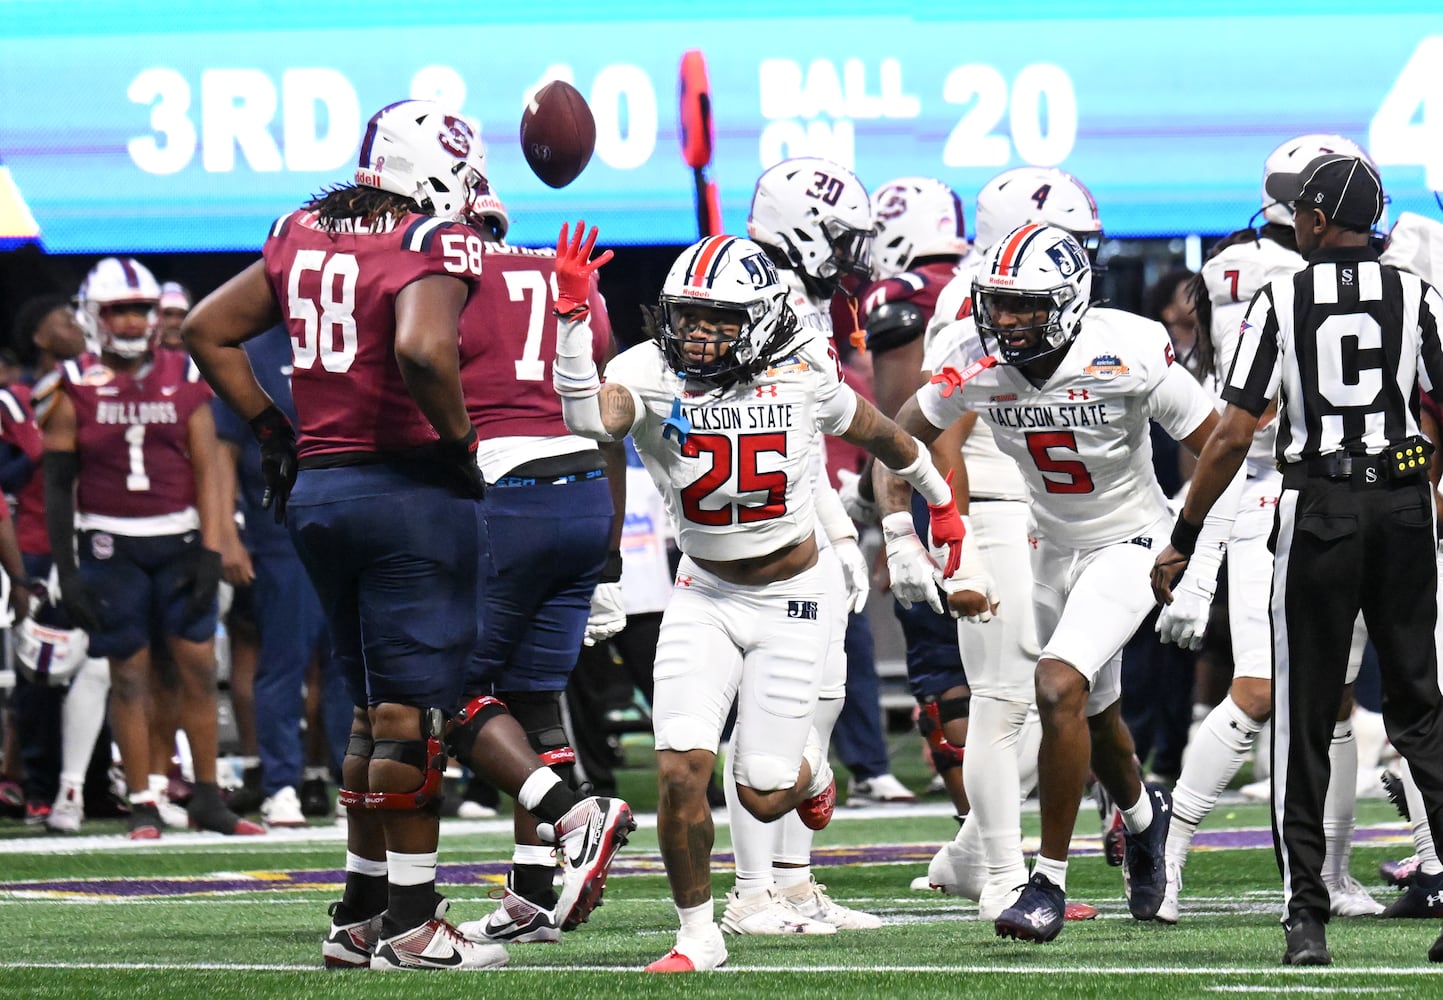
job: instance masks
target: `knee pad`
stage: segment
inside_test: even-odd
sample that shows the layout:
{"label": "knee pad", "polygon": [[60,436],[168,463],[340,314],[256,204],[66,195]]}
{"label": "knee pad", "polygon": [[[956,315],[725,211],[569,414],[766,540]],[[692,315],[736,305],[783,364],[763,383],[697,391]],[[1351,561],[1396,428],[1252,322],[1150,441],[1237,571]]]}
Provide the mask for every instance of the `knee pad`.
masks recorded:
{"label": "knee pad", "polygon": [[444,727],[444,715],[440,710],[432,708],[422,712],[422,738],[417,740],[367,739],[353,734],[348,753],[361,741],[371,744],[370,760],[393,760],[422,771],[422,783],[416,790],[409,792],[357,792],[345,789],[339,790],[338,801],[347,808],[394,810],[424,810],[439,813],[441,805],[441,790],[447,762],[447,753],[441,738]]}
{"label": "knee pad", "polygon": [[734,772],[737,783],[760,792],[768,792],[789,788],[797,781],[800,761],[789,762],[777,756],[763,753],[752,753],[738,756],[735,761]]}
{"label": "knee pad", "polygon": [[499,699],[488,695],[481,695],[470,700],[462,710],[453,717],[446,729],[445,744],[449,753],[459,761],[469,766],[473,747],[482,729],[494,718],[508,713],[507,705]]}
{"label": "knee pad", "polygon": [[569,744],[561,713],[561,692],[507,692],[506,699],[512,714],[522,726],[532,749],[542,761],[570,785],[576,757],[574,750]]}
{"label": "knee pad", "polygon": [[965,748],[954,745],[944,736],[943,727],[946,722],[967,718],[970,710],[970,697],[941,699],[931,698],[922,703],[918,720],[919,730],[926,740],[931,751],[935,767],[939,772],[962,765]]}

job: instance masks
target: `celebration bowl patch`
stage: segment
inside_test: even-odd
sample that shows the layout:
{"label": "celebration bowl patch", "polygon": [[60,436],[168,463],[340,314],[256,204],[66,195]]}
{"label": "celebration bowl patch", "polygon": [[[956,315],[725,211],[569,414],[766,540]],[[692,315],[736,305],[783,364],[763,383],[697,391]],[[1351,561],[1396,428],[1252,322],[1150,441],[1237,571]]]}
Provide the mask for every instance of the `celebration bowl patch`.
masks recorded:
{"label": "celebration bowl patch", "polygon": [[1106,354],[1095,357],[1083,370],[1085,374],[1104,380],[1110,380],[1127,373],[1130,369],[1115,355]]}

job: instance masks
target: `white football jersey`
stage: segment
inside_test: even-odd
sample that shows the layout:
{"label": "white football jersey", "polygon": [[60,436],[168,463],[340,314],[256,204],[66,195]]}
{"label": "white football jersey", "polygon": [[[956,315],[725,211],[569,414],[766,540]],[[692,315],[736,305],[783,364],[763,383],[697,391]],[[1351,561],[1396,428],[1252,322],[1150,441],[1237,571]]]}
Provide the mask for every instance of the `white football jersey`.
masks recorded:
{"label": "white football jersey", "polygon": [[[979,419],[963,444],[962,453],[968,477],[969,496],[979,498],[1017,500],[1027,500],[1027,488],[1016,462],[1000,449],[987,421]],[[949,355],[958,342],[977,338],[975,323],[969,313],[966,318],[934,328],[929,325],[929,334],[935,331],[926,350],[923,366],[926,371],[934,372],[949,365]],[[955,326],[942,335],[942,329]]]}
{"label": "white football jersey", "polygon": [[630,433],[646,468],[667,502],[683,553],[702,559],[726,561],[758,557],[798,542],[815,531],[813,458],[817,433],[841,434],[850,426],[858,403],[854,391],[841,380],[840,365],[825,336],[810,336],[795,353],[775,362],[756,380],[720,392],[679,378],[666,364],[657,342],[649,341],[625,351],[606,366],[606,382],[626,385],[642,402]]}
{"label": "white football jersey", "polygon": [[[1204,265],[1202,275],[1212,309],[1210,331],[1214,352],[1215,389],[1226,384],[1240,340],[1240,330],[1249,304],[1256,293],[1273,279],[1294,274],[1307,264],[1300,255],[1269,238],[1235,244],[1224,249]],[[1247,455],[1246,467],[1248,476],[1265,475],[1275,470],[1275,443],[1277,426],[1275,418],[1259,428]]]}
{"label": "white football jersey", "polygon": [[1213,402],[1182,365],[1175,363],[1167,332],[1159,323],[1117,310],[1094,308],[1082,319],[1080,331],[1053,376],[1041,387],[1034,386],[1017,368],[1003,364],[967,371],[987,355],[975,331],[957,339],[942,366],[972,377],[944,398],[945,382],[930,382],[917,392],[922,412],[934,426],[946,428],[969,408],[989,425],[1001,450],[1015,461],[1025,480],[1037,530],[1056,542],[1075,549],[1089,549],[1150,534],[1158,522],[1169,517],[1166,498],[1154,475],[1148,421],[1156,419],[1173,438],[1182,439],[1199,427],[1213,410]]}

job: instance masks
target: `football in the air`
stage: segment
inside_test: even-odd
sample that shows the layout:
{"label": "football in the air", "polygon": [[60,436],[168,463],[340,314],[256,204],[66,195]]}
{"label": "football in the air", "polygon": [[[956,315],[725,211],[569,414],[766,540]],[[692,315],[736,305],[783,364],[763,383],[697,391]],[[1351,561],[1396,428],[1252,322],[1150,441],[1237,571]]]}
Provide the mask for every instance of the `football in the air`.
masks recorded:
{"label": "football in the air", "polygon": [[554,79],[538,90],[523,112],[520,127],[520,141],[525,159],[535,174],[546,184],[554,188],[564,187],[577,178],[585,168],[594,150],[596,134],[594,118],[583,96],[570,83]]}

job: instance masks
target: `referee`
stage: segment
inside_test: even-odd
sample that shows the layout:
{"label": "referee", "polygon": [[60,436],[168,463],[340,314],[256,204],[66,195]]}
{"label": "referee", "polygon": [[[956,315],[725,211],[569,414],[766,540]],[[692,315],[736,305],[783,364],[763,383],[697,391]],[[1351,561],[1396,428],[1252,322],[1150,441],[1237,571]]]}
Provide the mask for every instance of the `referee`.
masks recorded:
{"label": "referee", "polygon": [[[1273,831],[1284,890],[1287,965],[1326,965],[1332,961],[1325,941],[1330,899],[1321,874],[1324,857],[1323,805],[1330,772],[1328,752],[1343,689],[1353,622],[1361,609],[1382,665],[1386,730],[1415,773],[1438,849],[1443,850],[1443,707],[1434,637],[1437,577],[1428,445],[1418,431],[1416,387],[1443,397],[1443,350],[1438,327],[1443,305],[1438,292],[1415,275],[1381,264],[1368,241],[1384,205],[1381,184],[1372,166],[1358,157],[1327,153],[1294,174],[1271,174],[1267,194],[1293,208],[1297,245],[1309,266],[1262,288],[1251,301],[1223,397],[1228,407],[1202,452],[1184,509],[1151,577],[1159,601],[1171,602],[1170,586],[1191,554],[1204,518],[1242,462],[1267,404],[1278,395],[1277,457],[1284,476],[1273,534]],[[1442,935],[1429,952],[1431,961],[1443,961]]]}

